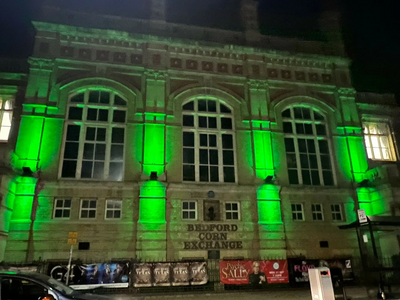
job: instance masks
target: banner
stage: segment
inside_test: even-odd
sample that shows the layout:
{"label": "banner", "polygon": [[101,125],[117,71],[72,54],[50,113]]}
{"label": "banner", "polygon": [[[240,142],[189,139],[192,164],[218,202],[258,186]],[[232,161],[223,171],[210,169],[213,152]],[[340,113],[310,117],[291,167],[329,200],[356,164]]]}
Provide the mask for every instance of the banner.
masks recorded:
{"label": "banner", "polygon": [[226,284],[235,285],[250,284],[254,286],[262,286],[266,284],[288,283],[289,281],[287,262],[286,260],[270,260],[266,261],[220,261],[220,275],[221,283]]}
{"label": "banner", "polygon": [[133,268],[134,280],[134,287],[166,286],[176,286],[199,285],[205,285],[208,281],[208,274],[205,262],[177,262],[173,263],[143,263],[135,264]]}
{"label": "banner", "polygon": [[[105,286],[108,288],[125,288],[129,287],[130,267],[129,261],[125,263],[115,263],[81,264],[72,264],[69,276],[69,282],[71,287],[78,290],[95,288],[101,286]],[[59,281],[66,282],[67,270],[67,265],[63,264],[51,264],[49,267],[49,275]]]}
{"label": "banner", "polygon": [[290,280],[293,283],[300,283],[309,282],[308,269],[313,269],[318,267],[339,268],[342,270],[343,280],[347,281],[354,280],[354,275],[350,259],[328,259],[326,260],[288,259],[289,266]]}

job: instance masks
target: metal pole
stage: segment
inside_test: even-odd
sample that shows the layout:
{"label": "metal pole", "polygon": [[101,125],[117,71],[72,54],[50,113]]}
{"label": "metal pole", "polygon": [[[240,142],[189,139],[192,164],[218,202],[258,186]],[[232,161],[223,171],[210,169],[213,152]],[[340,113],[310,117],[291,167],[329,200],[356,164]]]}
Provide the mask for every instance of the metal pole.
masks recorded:
{"label": "metal pole", "polygon": [[71,245],[69,259],[67,270],[66,285],[68,285],[69,281],[70,272],[71,266],[72,257],[73,249],[73,245]]}

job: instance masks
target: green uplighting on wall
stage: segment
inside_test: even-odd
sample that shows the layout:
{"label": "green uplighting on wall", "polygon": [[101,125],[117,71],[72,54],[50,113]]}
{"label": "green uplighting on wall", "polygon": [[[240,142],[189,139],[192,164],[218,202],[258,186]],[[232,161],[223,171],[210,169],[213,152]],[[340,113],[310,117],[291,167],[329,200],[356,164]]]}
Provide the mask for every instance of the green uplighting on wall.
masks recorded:
{"label": "green uplighting on wall", "polygon": [[366,213],[366,215],[372,216],[381,214],[385,212],[385,203],[384,198],[381,194],[376,188],[368,187],[361,187],[357,189],[357,195],[360,209],[364,209]]}
{"label": "green uplighting on wall", "polygon": [[258,188],[257,193],[257,200],[259,220],[259,224],[282,224],[281,207],[279,192],[279,187],[272,184],[264,184]]}
{"label": "green uplighting on wall", "polygon": [[139,223],[151,223],[155,224],[166,223],[165,213],[166,211],[166,199],[165,201],[166,194],[166,190],[165,186],[161,183],[155,180],[151,180],[144,183],[141,188],[140,192],[139,215]]}

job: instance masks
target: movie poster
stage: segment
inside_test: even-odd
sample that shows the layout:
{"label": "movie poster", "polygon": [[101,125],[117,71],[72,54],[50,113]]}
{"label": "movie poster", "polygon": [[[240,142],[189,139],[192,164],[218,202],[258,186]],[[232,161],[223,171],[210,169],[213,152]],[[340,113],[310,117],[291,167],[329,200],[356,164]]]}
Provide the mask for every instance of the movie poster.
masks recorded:
{"label": "movie poster", "polygon": [[191,285],[203,285],[207,283],[208,282],[208,278],[207,267],[206,262],[191,262],[190,265],[190,281]]}
{"label": "movie poster", "polygon": [[152,286],[152,264],[148,263],[142,263],[140,264],[135,264],[134,267],[134,286],[137,287],[148,287]]}
{"label": "movie poster", "polygon": [[189,263],[182,263],[178,262],[178,263],[173,264],[173,276],[172,285],[175,286],[186,286],[190,284],[189,279]]}
{"label": "movie poster", "polygon": [[171,284],[171,278],[170,280],[171,274],[170,269],[171,265],[168,263],[155,263],[154,266],[153,270],[154,280],[154,286],[170,286]]}
{"label": "movie poster", "polygon": [[354,280],[354,275],[350,259],[338,259],[316,260],[311,260],[303,259],[305,260],[297,259],[288,259],[289,264],[290,280],[293,283],[300,283],[309,282],[308,269],[313,269],[318,267],[339,268],[342,270],[343,280],[347,281]]}
{"label": "movie poster", "polygon": [[221,284],[241,285],[248,284],[255,286],[262,286],[268,284],[288,283],[289,281],[287,262],[286,260],[270,260],[266,261],[220,261],[220,274]]}
{"label": "movie poster", "polygon": [[[69,274],[69,285],[75,289],[79,290],[84,289],[90,289],[107,285],[108,288],[124,288],[129,287],[130,266],[129,261],[125,263],[113,263],[91,264],[72,264]],[[59,281],[66,282],[68,267],[64,264],[53,264],[49,270],[50,276]]]}

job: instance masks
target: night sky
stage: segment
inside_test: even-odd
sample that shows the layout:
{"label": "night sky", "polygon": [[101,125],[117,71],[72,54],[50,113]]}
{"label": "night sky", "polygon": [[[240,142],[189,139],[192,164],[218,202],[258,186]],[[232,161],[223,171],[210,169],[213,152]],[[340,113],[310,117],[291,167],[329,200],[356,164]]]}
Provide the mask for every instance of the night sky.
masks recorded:
{"label": "night sky", "polygon": [[[349,55],[353,60],[352,70],[353,74],[353,84],[359,91],[395,92],[400,96],[400,5],[397,0],[336,0],[343,2],[339,4],[343,14],[343,28],[346,45]],[[54,5],[72,9],[140,18],[148,18],[150,13],[149,0],[9,0],[5,0],[5,9],[0,10],[0,56],[25,57],[29,56],[32,50],[32,38],[33,30],[30,23],[38,6],[46,1]],[[322,36],[318,28],[318,20],[323,7],[321,0],[260,0],[260,23],[262,33],[271,35],[286,36],[320,40]],[[241,30],[239,15],[240,0],[169,0],[168,9],[168,21],[180,23],[190,23],[194,25],[215,27],[224,29]]]}

